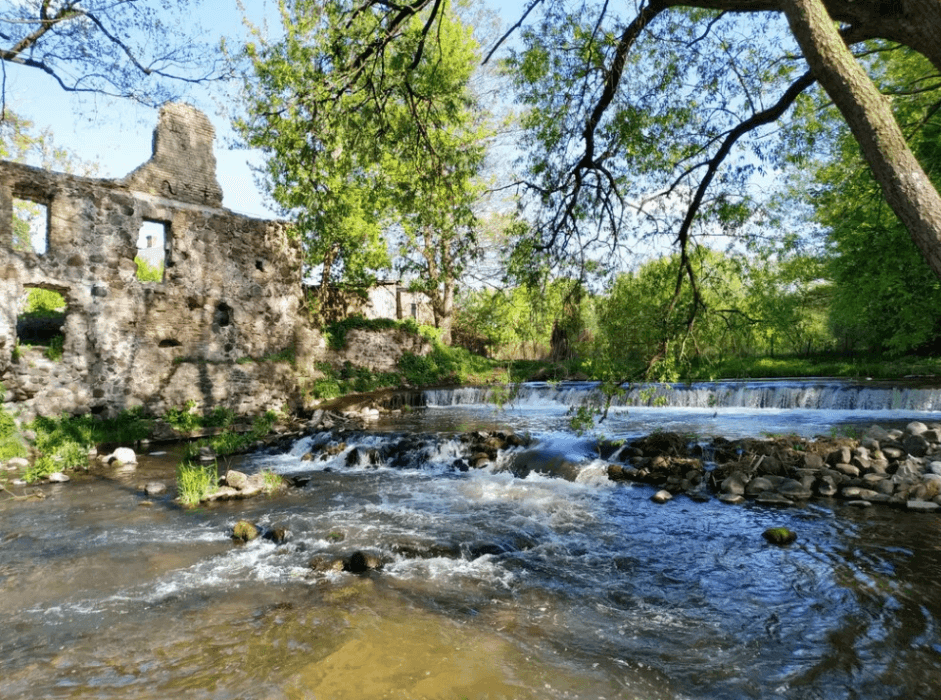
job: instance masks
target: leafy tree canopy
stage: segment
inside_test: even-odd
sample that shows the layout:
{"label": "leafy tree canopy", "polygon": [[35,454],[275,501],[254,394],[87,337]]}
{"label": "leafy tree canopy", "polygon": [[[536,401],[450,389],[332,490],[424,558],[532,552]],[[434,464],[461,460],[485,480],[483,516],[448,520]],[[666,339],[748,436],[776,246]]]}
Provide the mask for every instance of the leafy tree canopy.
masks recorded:
{"label": "leafy tree canopy", "polygon": [[[368,284],[377,271],[392,267],[392,254],[401,270],[417,272],[418,287],[430,295],[437,317],[450,317],[454,283],[469,258],[476,254],[474,203],[481,190],[478,178],[488,131],[485,115],[469,83],[481,56],[471,30],[453,12],[402,12],[387,16],[387,4],[364,5],[346,0],[282,0],[279,5],[285,38],[271,42],[257,30],[244,52],[253,69],[245,84],[246,114],[235,123],[248,144],[269,154],[264,169],[265,184],[276,202],[296,221],[311,267],[322,266],[322,291],[331,283]],[[394,37],[396,41],[382,52],[369,49]]]}

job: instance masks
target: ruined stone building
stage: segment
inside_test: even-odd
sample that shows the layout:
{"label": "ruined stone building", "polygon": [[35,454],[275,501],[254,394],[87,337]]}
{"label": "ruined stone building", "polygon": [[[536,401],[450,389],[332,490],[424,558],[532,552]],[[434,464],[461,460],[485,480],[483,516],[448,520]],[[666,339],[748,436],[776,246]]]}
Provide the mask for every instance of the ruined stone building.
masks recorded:
{"label": "ruined stone building", "polygon": [[[171,104],[161,110],[150,160],[122,179],[92,179],[0,161],[0,379],[7,402],[16,401],[19,409],[42,414],[112,412],[139,405],[157,413],[192,400],[202,407],[224,405],[244,413],[281,407],[297,398],[296,376],[289,363],[264,361],[274,355],[310,351],[317,340],[301,312],[301,250],[282,222],[253,219],[224,209],[216,176],[212,126],[204,114],[187,105]],[[28,288],[56,290],[66,301],[61,360],[52,361],[17,342],[17,317]],[[15,201],[34,203],[44,213],[43,245],[14,247],[13,210]],[[136,263],[142,226],[151,240],[140,246],[149,262],[162,257],[162,281],[138,280]]]}

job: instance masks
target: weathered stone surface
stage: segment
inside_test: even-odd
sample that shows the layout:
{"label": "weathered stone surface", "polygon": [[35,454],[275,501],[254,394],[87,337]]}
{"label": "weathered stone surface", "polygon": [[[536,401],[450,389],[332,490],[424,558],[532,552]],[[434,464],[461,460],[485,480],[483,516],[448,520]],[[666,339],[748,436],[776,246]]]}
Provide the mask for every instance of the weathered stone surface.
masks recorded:
{"label": "weathered stone surface", "polygon": [[[311,373],[327,351],[318,331],[310,327],[301,309],[303,295],[300,244],[287,235],[285,223],[250,218],[223,209],[212,150],[213,130],[207,118],[191,106],[170,104],[162,108],[151,159],[122,180],[104,180],[52,172],[0,160],[0,375],[9,399],[15,401],[24,417],[94,412],[108,414],[140,405],[157,414],[194,400],[199,411],[222,405],[244,414],[291,407],[303,399],[294,371],[284,362],[264,361],[265,357],[292,352],[299,371]],[[62,358],[54,362],[43,357],[41,349],[14,362],[18,315],[29,286],[59,291],[65,298]],[[48,245],[45,253],[12,249],[12,199],[25,199],[48,206]],[[144,222],[163,223],[165,272],[162,282],[142,282],[136,277],[138,240]]]}

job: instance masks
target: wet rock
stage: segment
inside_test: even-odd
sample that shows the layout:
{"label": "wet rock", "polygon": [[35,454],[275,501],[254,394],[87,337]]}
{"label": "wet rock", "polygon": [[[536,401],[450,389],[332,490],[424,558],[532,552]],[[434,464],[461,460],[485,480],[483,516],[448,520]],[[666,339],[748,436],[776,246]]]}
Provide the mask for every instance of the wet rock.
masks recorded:
{"label": "wet rock", "polygon": [[805,453],[803,456],[803,463],[805,468],[817,471],[823,468],[825,464],[824,458],[815,453]]}
{"label": "wet rock", "polygon": [[274,544],[279,545],[286,543],[289,539],[291,533],[286,528],[279,526],[275,527],[264,531],[263,538],[274,543]]}
{"label": "wet rock", "polygon": [[869,501],[861,499],[855,499],[847,502],[847,505],[858,508],[867,508],[872,507],[873,503]]}
{"label": "wet rock", "polygon": [[854,477],[858,477],[860,474],[860,470],[858,467],[848,463],[837,463],[833,465],[833,469],[847,476]]}
{"label": "wet rock", "polygon": [[903,443],[903,449],[910,455],[917,457],[923,457],[928,451],[929,444],[925,438],[920,434],[905,436]]}
{"label": "wet rock", "polygon": [[838,492],[837,485],[834,478],[828,475],[823,475],[817,480],[816,489],[818,494],[824,497],[830,497],[835,496]]}
{"label": "wet rock", "polygon": [[927,425],[922,422],[918,421],[914,421],[906,425],[905,432],[912,436],[919,436],[926,432],[929,429]]}
{"label": "wet rock", "polygon": [[240,471],[234,470],[228,470],[223,478],[226,485],[238,490],[242,490],[248,487],[248,476]]}
{"label": "wet rock", "polygon": [[669,501],[673,498],[672,494],[666,490],[659,490],[650,498],[654,503],[663,504]]}
{"label": "wet rock", "polygon": [[168,487],[162,482],[152,481],[145,484],[142,489],[145,495],[149,497],[154,497],[166,493]]}
{"label": "wet rock", "polygon": [[941,505],[931,501],[913,500],[906,501],[906,507],[909,511],[922,512],[936,512],[941,510]]}
{"label": "wet rock", "polygon": [[723,480],[721,484],[721,491],[724,493],[734,495],[744,495],[746,487],[746,479],[741,473],[735,473]]}
{"label": "wet rock", "polygon": [[779,493],[784,496],[791,499],[804,500],[811,498],[812,494],[812,490],[800,482],[792,479],[785,479],[777,488]]}
{"label": "wet rock", "polygon": [[344,562],[342,558],[333,557],[325,555],[319,555],[310,559],[308,563],[309,568],[316,572],[324,573],[339,572],[344,571]]}
{"label": "wet rock", "polygon": [[786,497],[777,493],[769,492],[765,492],[756,497],[755,501],[760,504],[764,505],[785,506],[793,506],[794,502]]}
{"label": "wet rock", "polygon": [[232,537],[235,541],[246,542],[256,539],[259,535],[259,529],[252,523],[246,520],[239,520],[233,528]]}
{"label": "wet rock", "polygon": [[342,570],[351,573],[365,573],[371,570],[377,570],[382,568],[383,562],[379,555],[371,552],[356,551],[342,560]]}
{"label": "wet rock", "polygon": [[772,544],[779,545],[786,545],[794,542],[797,538],[797,534],[785,527],[776,527],[765,530],[762,534],[763,538]]}
{"label": "wet rock", "polygon": [[846,446],[843,446],[829,453],[826,460],[827,463],[834,466],[842,464],[850,464],[852,459],[852,452],[850,448]]}
{"label": "wet rock", "polygon": [[725,493],[719,496],[718,498],[721,502],[732,505],[736,505],[744,503],[746,499],[741,495]]}
{"label": "wet rock", "polygon": [[47,480],[52,483],[64,483],[70,481],[70,477],[62,472],[53,472],[46,477]]}
{"label": "wet rock", "polygon": [[764,492],[774,490],[774,485],[768,478],[759,476],[749,481],[745,488],[745,494],[750,497],[754,497]]}

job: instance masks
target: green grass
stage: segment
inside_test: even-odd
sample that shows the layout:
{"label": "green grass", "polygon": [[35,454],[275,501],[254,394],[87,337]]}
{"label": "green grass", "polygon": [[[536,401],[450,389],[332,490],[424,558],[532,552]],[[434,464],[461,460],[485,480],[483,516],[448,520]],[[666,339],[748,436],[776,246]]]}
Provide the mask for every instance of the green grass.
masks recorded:
{"label": "green grass", "polygon": [[27,457],[27,452],[26,447],[17,429],[13,416],[0,408],[0,463],[18,457]]}
{"label": "green grass", "polygon": [[34,444],[39,455],[24,477],[28,481],[38,480],[55,471],[87,467],[89,449],[102,444],[132,444],[149,436],[152,429],[152,421],[142,417],[140,410],[129,410],[114,418],[102,420],[89,415],[83,416],[38,417],[27,426],[36,433]]}
{"label": "green grass", "polygon": [[[253,447],[256,442],[270,433],[278,417],[272,410],[254,418],[251,430],[244,432],[236,432],[229,426],[216,436],[190,443],[185,450],[183,457],[177,468],[177,487],[178,497],[181,503],[188,506],[196,505],[218,488],[218,463],[214,460],[208,465],[199,461],[200,448],[207,446],[211,448],[217,456],[223,457],[247,451]],[[270,472],[264,472],[266,492],[271,493],[280,488],[282,482],[279,476]]]}
{"label": "green grass", "polygon": [[829,355],[779,357],[731,358],[708,365],[692,365],[691,378],[700,380],[715,379],[804,377],[824,376],[857,379],[863,378],[884,379],[896,379],[911,376],[941,375],[941,357],[906,356],[900,357],[890,357],[873,355],[843,356]]}
{"label": "green grass", "polygon": [[198,461],[198,446],[195,453],[190,453],[181,461],[177,468],[177,495],[180,502],[187,506],[196,506],[218,488],[218,468],[215,461],[208,464],[204,464]]}

